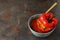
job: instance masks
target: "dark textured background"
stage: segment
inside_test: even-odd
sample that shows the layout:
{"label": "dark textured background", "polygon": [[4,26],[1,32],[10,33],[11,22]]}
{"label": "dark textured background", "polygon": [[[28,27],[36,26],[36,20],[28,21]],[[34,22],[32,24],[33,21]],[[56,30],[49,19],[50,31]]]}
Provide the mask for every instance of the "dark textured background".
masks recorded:
{"label": "dark textured background", "polygon": [[60,15],[60,0],[57,0],[58,4],[53,10],[50,11],[53,13],[55,13],[56,16],[59,21],[59,22],[56,29],[51,35],[46,38],[38,38],[33,35],[28,28],[27,23],[27,22],[29,18],[30,17],[35,14],[39,14],[46,11],[56,0],[0,0],[0,40],[60,40],[60,17],[59,19]]}

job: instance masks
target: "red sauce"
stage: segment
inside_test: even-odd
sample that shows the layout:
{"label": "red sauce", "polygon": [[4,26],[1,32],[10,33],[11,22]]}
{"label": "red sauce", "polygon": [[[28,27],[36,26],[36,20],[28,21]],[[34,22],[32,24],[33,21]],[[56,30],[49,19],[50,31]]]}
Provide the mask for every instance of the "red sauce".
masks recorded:
{"label": "red sauce", "polygon": [[45,31],[43,28],[39,27],[38,28],[37,20],[39,19],[35,19],[31,21],[31,25],[30,23],[32,29],[37,32],[41,33],[45,33],[51,31],[51,29],[50,31],[48,27]]}
{"label": "red sauce", "polygon": [[38,32],[42,32],[38,27],[37,23],[37,19],[33,19],[35,20],[32,20],[31,24],[30,24],[32,29]]}

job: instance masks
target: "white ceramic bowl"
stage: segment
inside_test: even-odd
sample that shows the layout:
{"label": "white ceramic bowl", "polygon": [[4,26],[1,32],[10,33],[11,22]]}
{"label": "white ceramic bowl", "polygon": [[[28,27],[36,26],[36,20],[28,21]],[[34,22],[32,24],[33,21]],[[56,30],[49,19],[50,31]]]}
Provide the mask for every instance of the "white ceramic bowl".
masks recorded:
{"label": "white ceramic bowl", "polygon": [[55,28],[52,30],[46,33],[40,33],[33,30],[30,26],[31,21],[36,18],[37,18],[42,14],[38,14],[31,16],[28,21],[28,26],[33,35],[37,36],[38,37],[46,37],[50,35],[55,29]]}

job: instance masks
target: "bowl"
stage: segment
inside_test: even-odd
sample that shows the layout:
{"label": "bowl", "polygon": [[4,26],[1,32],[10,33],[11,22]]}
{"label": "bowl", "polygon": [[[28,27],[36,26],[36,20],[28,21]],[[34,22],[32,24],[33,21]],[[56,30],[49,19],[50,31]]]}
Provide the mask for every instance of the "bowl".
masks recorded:
{"label": "bowl", "polygon": [[56,27],[50,31],[45,33],[36,32],[36,31],[32,29],[30,24],[32,20],[37,18],[42,14],[36,14],[32,16],[28,19],[28,27],[34,36],[35,35],[37,37],[46,37],[50,35],[55,29]]}

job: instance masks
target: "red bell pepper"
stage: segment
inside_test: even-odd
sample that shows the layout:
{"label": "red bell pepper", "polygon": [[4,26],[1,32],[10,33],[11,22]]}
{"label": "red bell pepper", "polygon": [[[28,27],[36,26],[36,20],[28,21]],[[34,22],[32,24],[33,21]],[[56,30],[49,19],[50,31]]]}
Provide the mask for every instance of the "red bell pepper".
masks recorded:
{"label": "red bell pepper", "polygon": [[[52,13],[47,13],[47,14],[46,13],[43,13],[42,15],[40,15],[40,17],[38,19],[40,21],[40,24],[42,24],[45,27],[45,30],[42,28],[42,32],[47,32],[53,29],[57,24],[59,22],[57,20],[56,17],[53,17],[53,14]],[[52,18],[52,19],[50,19],[50,23],[49,20],[47,19]],[[53,17],[53,18],[52,17]],[[40,29],[41,29],[41,28]]]}

